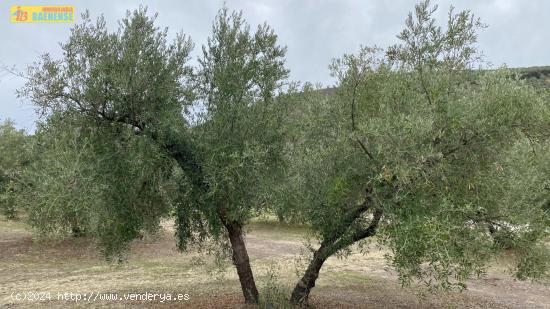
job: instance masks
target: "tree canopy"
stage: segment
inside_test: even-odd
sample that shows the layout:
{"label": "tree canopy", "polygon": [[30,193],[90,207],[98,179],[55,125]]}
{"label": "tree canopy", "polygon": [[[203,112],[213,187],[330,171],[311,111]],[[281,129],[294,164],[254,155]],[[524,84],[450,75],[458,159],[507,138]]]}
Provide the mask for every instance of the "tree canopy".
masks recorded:
{"label": "tree canopy", "polygon": [[[406,20],[406,28],[397,36],[402,42],[385,50],[375,47],[363,47],[357,55],[345,55],[332,63],[331,69],[338,82],[335,97],[312,91],[298,99],[303,117],[294,118],[294,141],[287,150],[290,164],[287,195],[294,196],[293,207],[316,233],[319,244],[304,275],[293,291],[292,300],[296,303],[306,302],[324,261],[333,254],[346,252],[350,246],[377,234],[377,240],[391,250],[387,260],[397,271],[403,285],[418,279],[434,288],[463,287],[467,278],[483,272],[486,263],[500,248],[498,234],[507,234],[509,246],[518,249],[517,277],[548,276],[548,262],[539,263],[549,254],[544,242],[548,235],[549,217],[547,204],[549,200],[547,165],[550,125],[548,97],[505,68],[487,71],[479,69],[479,55],[476,50],[477,30],[484,26],[468,11],[455,13],[451,7],[447,29],[441,29],[433,15],[437,8],[423,1]],[[528,269],[536,264],[534,272]]]}
{"label": "tree canopy", "polygon": [[[285,48],[277,45],[277,37],[268,25],[260,25],[254,34],[240,13],[229,13],[226,7],[221,9],[213,24],[212,35],[195,70],[187,64],[193,44],[187,36],[179,33],[173,42],[167,43],[167,29],[160,30],[144,8],[140,8],[123,18],[117,33],[108,33],[103,16],[93,23],[88,14],[84,14],[82,23],[73,28],[69,40],[61,45],[64,52],[62,59],[52,59],[48,54],[28,69],[28,82],[19,94],[29,97],[46,120],[38,135],[45,139],[43,147],[44,154],[36,164],[47,168],[37,168],[39,188],[32,188],[28,194],[36,198],[30,201],[37,214],[30,219],[42,231],[72,228],[83,229],[97,237],[108,256],[122,253],[129,242],[148,230],[155,230],[161,218],[174,212],[176,219],[176,234],[179,248],[185,250],[190,242],[200,244],[207,238],[224,242],[228,239],[247,302],[258,302],[258,296],[243,238],[242,227],[251,216],[251,211],[265,204],[268,197],[264,180],[271,177],[278,164],[282,143],[279,139],[282,104],[274,99],[288,74],[284,66]],[[201,111],[192,116],[190,110]]]}

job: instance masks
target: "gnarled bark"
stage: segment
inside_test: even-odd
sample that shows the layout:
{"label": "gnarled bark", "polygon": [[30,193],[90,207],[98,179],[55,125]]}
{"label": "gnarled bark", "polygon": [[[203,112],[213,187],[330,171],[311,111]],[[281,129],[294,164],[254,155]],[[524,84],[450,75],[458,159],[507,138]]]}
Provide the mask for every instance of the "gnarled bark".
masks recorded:
{"label": "gnarled bark", "polygon": [[327,247],[322,243],[320,247],[314,254],[314,256],[303,276],[297,284],[294,289],[291,295],[291,302],[298,305],[307,303],[311,289],[315,286],[315,283],[319,275],[320,270],[323,264],[330,255],[327,255]]}
{"label": "gnarled bark", "polygon": [[[313,258],[300,281],[296,285],[291,295],[291,301],[293,304],[300,305],[307,304],[311,290],[315,285],[316,280],[318,279],[320,270],[324,262],[332,255],[340,250],[345,248],[362,239],[375,235],[378,225],[382,215],[382,211],[378,209],[374,213],[371,222],[367,228],[356,231],[349,236],[333,237],[322,242],[320,246],[315,252]],[[357,211],[353,215],[359,216],[362,212]]]}

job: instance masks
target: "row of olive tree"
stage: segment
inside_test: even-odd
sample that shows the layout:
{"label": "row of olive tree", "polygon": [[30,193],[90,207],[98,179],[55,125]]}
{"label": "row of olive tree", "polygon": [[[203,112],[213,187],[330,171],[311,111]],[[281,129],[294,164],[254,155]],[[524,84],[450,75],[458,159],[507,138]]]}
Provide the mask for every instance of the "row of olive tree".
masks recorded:
{"label": "row of olive tree", "polygon": [[18,203],[27,210],[30,223],[42,233],[63,232],[84,233],[97,239],[109,257],[122,253],[130,241],[158,228],[161,219],[175,214],[179,249],[210,240],[229,243],[246,303],[258,303],[258,294],[243,236],[243,228],[255,212],[275,204],[284,215],[309,223],[320,243],[291,296],[292,303],[305,304],[326,259],[335,254],[347,252],[353,244],[378,234],[378,240],[393,250],[390,260],[405,284],[416,278],[446,288],[463,284],[468,277],[483,270],[486,261],[498,250],[490,234],[506,233],[513,247],[520,248],[519,276],[546,276],[547,249],[542,242],[548,233],[548,138],[550,134],[550,110],[547,97],[504,71],[484,72],[477,70],[476,32],[482,25],[468,12],[450,13],[446,31],[439,28],[432,16],[436,8],[424,1],[407,20],[405,29],[399,36],[402,43],[385,50],[364,47],[358,55],[347,55],[330,66],[338,80],[337,94],[331,97],[304,87],[302,93],[283,92],[288,72],[284,65],[285,48],[278,45],[275,33],[265,24],[252,33],[241,15],[221,9],[196,69],[188,65],[192,42],[182,34],[169,44],[166,31],[159,30],[143,8],[127,15],[117,33],[109,33],[102,17],[94,24],[87,15],[72,31],[60,60],[45,55],[28,70],[28,82],[19,94],[30,98],[44,117],[33,143],[36,156],[22,179]]}

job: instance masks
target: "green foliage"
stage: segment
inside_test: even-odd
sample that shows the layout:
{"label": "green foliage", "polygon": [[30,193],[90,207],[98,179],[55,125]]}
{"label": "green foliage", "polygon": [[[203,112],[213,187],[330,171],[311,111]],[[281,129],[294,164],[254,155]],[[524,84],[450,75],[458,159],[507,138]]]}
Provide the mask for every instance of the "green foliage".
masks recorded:
{"label": "green foliage", "polygon": [[37,141],[33,150],[37,157],[27,172],[27,189],[19,201],[28,210],[30,223],[41,235],[64,234],[70,231],[83,232],[98,240],[108,257],[122,253],[131,240],[140,237],[145,232],[155,231],[162,217],[168,215],[181,197],[177,181],[184,180],[180,172],[176,172],[171,151],[187,153],[189,146],[182,138],[188,133],[188,124],[183,116],[193,97],[190,84],[192,70],[186,64],[193,43],[185,36],[179,33],[173,42],[167,42],[167,30],[160,30],[155,24],[155,17],[148,16],[146,9],[140,8],[120,20],[118,33],[109,33],[102,16],[93,24],[88,13],[83,14],[81,23],[73,28],[68,41],[62,44],[63,57],[58,61],[46,54],[28,70],[28,81],[18,94],[30,98],[44,118],[37,132]]}
{"label": "green foliage", "polygon": [[[215,213],[221,209],[226,209],[230,220],[245,223],[252,215],[254,210],[260,209],[268,202],[270,191],[269,185],[280,175],[277,171],[282,161],[281,156],[283,140],[280,128],[284,110],[284,101],[274,99],[279,92],[289,71],[284,68],[284,57],[286,49],[277,45],[277,35],[266,25],[259,26],[255,33],[251,33],[249,25],[244,21],[241,13],[229,13],[227,8],[223,8],[216,17],[207,46],[203,46],[203,54],[199,61],[200,65],[197,75],[197,93],[199,100],[195,106],[197,110],[203,110],[196,117],[196,124],[192,131],[192,138],[196,147],[196,155],[200,163],[203,180],[208,184],[208,192],[200,197],[203,206],[201,211],[207,214],[208,224],[212,228],[211,234],[218,236],[220,223]],[[191,225],[195,223],[186,214],[177,229],[181,244],[185,243],[187,235],[191,235]]]}
{"label": "green foliage", "polygon": [[550,87],[550,67],[545,66],[543,67],[531,67],[514,69],[514,71],[521,76],[521,78],[526,80],[530,83],[537,87],[544,89],[547,91]]}
{"label": "green foliage", "polygon": [[[45,118],[37,134],[36,153],[41,153],[28,173],[28,182],[34,186],[21,201],[29,211],[31,223],[42,235],[80,229],[98,239],[108,256],[122,252],[131,240],[148,231],[154,231],[160,219],[171,212],[176,218],[178,246],[184,250],[189,243],[202,244],[207,237],[219,242],[224,240],[223,220],[244,223],[251,216],[252,210],[262,207],[269,196],[268,183],[273,183],[276,173],[269,173],[279,166],[282,141],[280,127],[282,107],[275,99],[288,73],[284,66],[285,49],[277,45],[277,37],[267,25],[260,26],[253,34],[240,14],[229,14],[226,8],[222,9],[214,22],[213,33],[199,60],[200,68],[195,73],[187,63],[192,46],[190,39],[180,33],[172,43],[167,42],[167,31],[155,27],[155,17],[148,16],[146,9],[140,8],[126,16],[119,24],[119,32],[109,33],[102,16],[94,24],[86,12],[81,23],[73,27],[69,40],[61,45],[65,55],[58,61],[45,54],[39,62],[29,68],[29,80],[19,94],[30,98]],[[191,116],[191,110],[200,112]]]}
{"label": "green foliage", "polygon": [[[122,253],[132,239],[156,230],[162,217],[175,215],[179,249],[213,238],[222,250],[228,248],[223,235],[232,228],[234,239],[242,241],[241,228],[254,214],[275,208],[286,217],[309,224],[322,245],[315,255],[317,270],[328,256],[344,252],[351,244],[378,233],[378,240],[390,248],[389,262],[397,269],[403,285],[417,280],[435,288],[464,287],[465,279],[483,272],[486,261],[505,247],[517,252],[517,278],[543,278],[548,276],[549,184],[550,107],[548,93],[538,90],[507,68],[485,71],[475,68],[482,61],[476,49],[477,31],[485,26],[468,11],[450,12],[445,30],[432,18],[437,8],[424,1],[406,21],[406,28],[397,36],[402,42],[389,48],[362,47],[358,54],[335,59],[330,67],[339,84],[335,95],[329,96],[307,83],[301,90],[285,83],[289,71],[284,67],[285,48],[278,45],[275,33],[264,23],[253,33],[241,14],[220,10],[195,72],[187,63],[193,44],[182,34],[169,44],[166,30],[160,30],[144,8],[127,14],[116,33],[109,33],[102,17],[94,24],[86,13],[62,47],[64,54],[58,61],[45,54],[28,72],[29,81],[19,94],[31,98],[43,117],[33,142],[28,147],[25,136],[8,123],[0,127],[0,149],[7,154],[0,159],[3,204],[9,215],[11,204],[26,210],[30,224],[42,235],[84,233],[98,240],[108,257]],[[265,291],[266,304],[281,304],[281,290],[273,284]]]}
{"label": "green foliage", "polygon": [[259,308],[269,309],[270,308],[280,308],[284,309],[289,308],[296,308],[291,305],[288,299],[288,287],[281,283],[281,281],[277,273],[278,273],[279,269],[274,266],[270,266],[267,271],[267,277],[262,288],[260,292],[261,293],[259,305]]}
{"label": "green foliage", "polygon": [[29,145],[31,142],[31,137],[27,136],[24,130],[17,130],[14,126],[14,122],[9,119],[0,124],[0,209],[2,213],[6,218],[11,219],[17,218],[17,212],[16,205],[14,200],[18,193],[17,187],[21,179],[21,174],[24,169],[30,162],[30,156]]}
{"label": "green foliage", "polygon": [[126,17],[119,22],[119,31],[115,33],[108,33],[104,17],[99,17],[94,25],[87,12],[83,14],[81,23],[74,27],[67,42],[62,44],[63,58],[55,61],[47,53],[41,57],[41,61],[28,68],[29,80],[24,88],[19,91],[20,96],[28,96],[37,107],[45,114],[57,111],[75,110],[96,121],[106,120],[128,124],[139,130],[158,130],[161,126],[170,124],[180,117],[182,110],[190,104],[191,93],[187,83],[192,69],[186,65],[193,45],[189,38],[180,33],[172,43],[167,42],[167,29],[161,31],[154,23],[156,17],[148,17],[146,9],[140,8],[132,13],[128,11]]}
{"label": "green foliage", "polygon": [[131,130],[117,125],[92,129],[78,125],[83,121],[76,116],[67,113],[52,115],[47,122],[40,125],[35,135],[35,142],[33,149],[34,158],[32,163],[25,171],[23,176],[24,184],[18,202],[26,211],[29,223],[42,236],[74,234],[82,234],[94,237],[99,241],[107,256],[117,255],[123,251],[131,240],[141,236],[145,232],[153,232],[157,229],[161,218],[169,214],[174,192],[170,188],[168,180],[172,173],[173,165],[150,141],[136,137]]}
{"label": "green foliage", "polygon": [[547,245],[549,220],[548,207],[548,143],[550,139],[550,107],[548,97],[505,68],[489,71],[474,69],[481,59],[476,51],[477,30],[484,27],[468,10],[455,14],[451,8],[446,31],[439,27],[433,16],[436,8],[423,1],[406,21],[406,28],[398,37],[402,43],[384,50],[365,47],[356,55],[346,55],[332,63],[331,68],[339,83],[335,97],[307,89],[296,100],[295,113],[301,116],[290,120],[289,128],[294,142],[288,146],[287,156],[290,162],[289,185],[285,190],[302,219],[311,225],[323,247],[335,252],[344,251],[348,245],[369,235],[378,214],[383,214],[378,229],[379,241],[390,248],[389,262],[398,270],[402,284],[417,280],[436,288],[463,287],[466,279],[475,274],[483,273],[485,262],[504,247],[489,232],[510,233],[507,246],[518,253],[518,278],[548,276],[547,263],[542,262],[549,252]]}

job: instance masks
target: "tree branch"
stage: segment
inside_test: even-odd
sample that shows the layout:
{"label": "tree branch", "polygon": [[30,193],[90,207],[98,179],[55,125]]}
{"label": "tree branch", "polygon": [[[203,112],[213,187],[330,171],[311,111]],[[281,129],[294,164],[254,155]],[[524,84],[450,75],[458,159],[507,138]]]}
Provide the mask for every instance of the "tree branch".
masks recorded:
{"label": "tree branch", "polygon": [[364,201],[359,205],[347,213],[341,221],[340,219],[339,225],[334,229],[329,237],[324,239],[323,243],[329,244],[335,241],[343,235],[344,235],[346,231],[352,223],[364,213],[369,210],[372,202],[372,198],[371,195],[372,189],[369,184],[365,191],[366,196]]}
{"label": "tree branch", "polygon": [[378,226],[382,216],[383,211],[379,208],[374,211],[373,217],[368,227],[364,229],[361,229],[356,231],[348,237],[343,237],[332,243],[333,244],[326,245],[327,249],[325,253],[326,257],[330,256],[343,249],[361,240],[375,235],[377,231]]}
{"label": "tree branch", "polygon": [[358,139],[356,139],[356,141],[360,146],[362,149],[371,160],[375,160],[374,159],[373,155],[369,152],[365,145]]}

